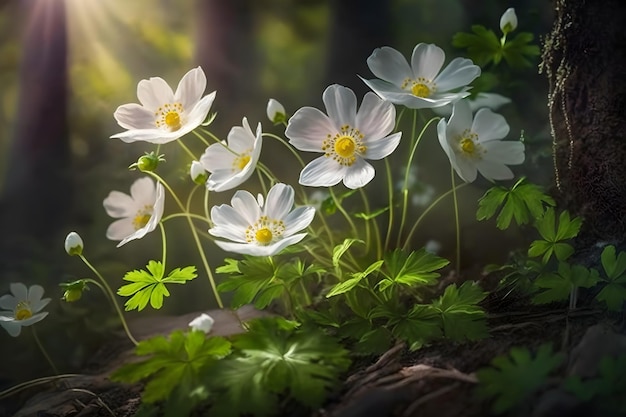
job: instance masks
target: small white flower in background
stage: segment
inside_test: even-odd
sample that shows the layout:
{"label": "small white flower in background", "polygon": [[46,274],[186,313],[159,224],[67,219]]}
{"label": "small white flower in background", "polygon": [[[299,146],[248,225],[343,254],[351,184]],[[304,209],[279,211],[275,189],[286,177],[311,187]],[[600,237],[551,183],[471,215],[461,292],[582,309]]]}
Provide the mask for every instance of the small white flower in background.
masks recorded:
{"label": "small white flower in background", "polygon": [[132,184],[130,189],[131,195],[116,191],[111,191],[103,203],[105,209],[108,215],[114,218],[120,218],[108,227],[106,235],[108,239],[121,241],[117,246],[118,248],[132,240],[143,238],[146,234],[153,231],[160,221],[163,214],[165,194],[163,185],[159,183],[155,184],[151,178],[145,177],[137,180]]}
{"label": "small white flower in background", "polygon": [[204,313],[201,314],[201,315],[193,319],[189,324],[192,329],[196,331],[201,331],[207,334],[211,331],[215,321],[212,317]]}
{"label": "small white flower in background", "polygon": [[200,185],[205,184],[208,177],[208,173],[203,166],[199,161],[192,161],[190,168],[190,176],[193,182]]}
{"label": "small white flower in background", "polygon": [[472,182],[476,179],[478,170],[487,180],[504,180],[513,178],[513,172],[505,165],[514,165],[523,163],[525,157],[523,143],[516,141],[501,141],[509,132],[509,126],[503,116],[494,113],[488,109],[480,109],[473,118],[469,105],[465,99],[456,103],[449,121],[443,119],[438,123],[437,130],[439,141],[457,174],[466,182]]}
{"label": "small white flower in background", "polygon": [[358,111],[356,97],[351,89],[338,85],[331,85],[323,92],[323,99],[328,115],[315,108],[305,107],[298,110],[289,120],[285,134],[295,148],[303,151],[324,153],[324,155],[312,161],[302,170],[299,180],[301,185],[331,187],[342,181],[347,188],[356,189],[364,186],[372,180],[375,175],[375,170],[365,159],[379,160],[391,154],[399,144],[401,132],[390,135],[395,123],[395,107],[389,102],[384,101],[372,93],[366,93]]}
{"label": "small white flower in background", "polygon": [[305,237],[306,233],[295,234],[310,225],[316,210],[310,206],[304,206],[292,209],[294,202],[294,189],[287,184],[277,183],[269,191],[265,202],[260,194],[256,200],[250,192],[240,190],[235,193],[231,200],[231,206],[224,204],[211,208],[211,219],[215,227],[208,230],[211,235],[233,241],[229,242],[215,240],[216,244],[225,251],[256,256],[273,256],[288,246],[299,242]]}
{"label": "small white flower in background", "polygon": [[427,241],[424,247],[425,251],[432,254],[436,254],[440,251],[441,247],[441,243],[435,240],[432,240],[432,239]]}
{"label": "small white flower in background", "polygon": [[41,299],[44,293],[44,288],[36,284],[28,288],[22,283],[11,283],[10,288],[11,294],[3,295],[0,299],[0,308],[4,310],[0,312],[0,325],[8,332],[10,336],[17,337],[21,332],[21,327],[25,326],[29,326],[42,320],[48,315],[48,312],[39,312],[50,302],[50,298]]}
{"label": "small white flower in background", "polygon": [[118,138],[127,143],[141,141],[158,144],[163,144],[176,140],[195,129],[206,119],[217,92],[202,97],[206,87],[206,76],[201,68],[197,67],[186,73],[179,83],[175,93],[161,77],[153,77],[148,80],[142,80],[138,83],[137,94],[140,104],[132,103],[119,106],[115,112],[114,116],[119,125],[128,130],[111,136],[111,138]]}
{"label": "small white flower in background", "polygon": [[[390,47],[377,48],[367,60],[368,67],[378,79],[366,80],[361,78],[368,86],[382,98],[396,104],[400,104],[412,109],[431,108],[442,106],[459,100],[469,95],[467,85],[481,74],[481,69],[469,59],[461,58],[455,58],[440,72],[445,59],[445,52],[436,45],[420,43],[416,45],[413,51],[410,65],[401,53]],[[460,88],[459,92],[450,92]]]}
{"label": "small white flower in background", "polygon": [[[487,108],[496,111],[504,105],[510,103],[512,99],[496,93],[478,93],[477,95],[466,99],[468,101],[470,108],[473,113],[482,108]],[[434,113],[440,116],[451,116],[453,105],[449,104],[441,107],[433,108]]]}
{"label": "small white flower in background", "polygon": [[518,20],[514,8],[508,8],[501,17],[500,22],[500,27],[502,31],[505,35],[513,31],[517,28]]}
{"label": "small white flower in background", "polygon": [[330,196],[330,194],[325,190],[316,190],[310,194],[308,198],[308,203],[312,206],[317,210],[321,209],[322,205]]}
{"label": "small white flower in background", "polygon": [[256,135],[252,131],[246,117],[242,121],[242,125],[231,128],[227,138],[227,143],[216,143],[209,146],[201,157],[200,162],[205,169],[211,173],[207,182],[207,189],[219,192],[232,189],[240,185],[248,179],[253,173],[259,158],[262,146],[262,131],[261,124],[257,124]]}
{"label": "small white flower in background", "polygon": [[274,99],[269,99],[266,111],[268,119],[275,124],[280,124],[287,120],[285,108],[281,103]]}
{"label": "small white flower in background", "polygon": [[66,237],[64,245],[65,249],[68,254],[72,256],[77,255],[81,255],[84,246],[83,241],[79,234],[75,232],[70,232]]}

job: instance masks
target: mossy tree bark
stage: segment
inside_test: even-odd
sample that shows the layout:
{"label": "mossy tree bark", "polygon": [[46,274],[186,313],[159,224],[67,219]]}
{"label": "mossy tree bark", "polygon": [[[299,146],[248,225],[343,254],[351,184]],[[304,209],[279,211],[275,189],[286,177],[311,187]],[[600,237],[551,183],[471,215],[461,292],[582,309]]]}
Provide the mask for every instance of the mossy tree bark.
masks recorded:
{"label": "mossy tree bark", "polygon": [[554,145],[554,159],[556,180],[562,201],[569,210],[585,218],[584,231],[585,236],[595,239],[623,241],[626,234],[626,83],[624,79],[624,64],[626,60],[626,3],[622,0],[590,1],[568,0],[555,0],[556,12],[554,27],[544,43],[542,70],[547,76],[550,84],[549,109]]}

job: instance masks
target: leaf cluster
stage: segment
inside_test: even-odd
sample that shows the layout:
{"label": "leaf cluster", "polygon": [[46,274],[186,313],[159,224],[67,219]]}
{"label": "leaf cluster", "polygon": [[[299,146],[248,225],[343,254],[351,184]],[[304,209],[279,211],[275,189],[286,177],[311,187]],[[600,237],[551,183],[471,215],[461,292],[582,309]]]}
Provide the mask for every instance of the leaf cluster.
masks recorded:
{"label": "leaf cluster", "polygon": [[575,395],[580,399],[586,402],[593,402],[603,411],[610,415],[622,415],[626,414],[626,354],[622,354],[616,357],[610,356],[603,357],[600,361],[597,377],[584,380],[576,376],[572,376],[566,379],[564,383],[565,389]]}
{"label": "leaf cluster", "polygon": [[578,217],[571,219],[568,211],[563,211],[559,216],[558,222],[555,222],[555,212],[553,208],[548,208],[536,221],[535,226],[543,239],[533,241],[529,247],[528,255],[532,257],[538,257],[543,255],[542,260],[542,264],[547,264],[553,254],[560,261],[564,261],[574,253],[574,249],[570,244],[563,242],[576,236],[578,233],[582,224],[582,219]]}

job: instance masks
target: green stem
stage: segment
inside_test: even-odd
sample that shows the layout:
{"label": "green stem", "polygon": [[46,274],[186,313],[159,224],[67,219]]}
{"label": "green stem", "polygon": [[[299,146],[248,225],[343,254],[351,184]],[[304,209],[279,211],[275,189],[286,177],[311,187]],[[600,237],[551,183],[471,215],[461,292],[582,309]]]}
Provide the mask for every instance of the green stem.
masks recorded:
{"label": "green stem", "polygon": [[[209,137],[217,143],[222,143],[222,140],[221,140],[215,135],[213,133],[206,129],[202,129]],[[195,130],[193,131],[197,134],[196,135],[200,136]]]}
{"label": "green stem", "polygon": [[288,144],[284,139],[276,135],[269,133],[263,133],[262,136],[265,136],[270,137],[277,140],[287,148],[296,158],[302,167],[304,168],[305,164],[304,162],[300,156],[293,147]]}
{"label": "green stem", "polygon": [[81,374],[61,374],[56,376],[38,378],[18,384],[5,390],[0,393],[0,399],[4,398],[17,393],[32,386],[40,385],[55,381],[60,379],[85,376]]}
{"label": "green stem", "polygon": [[[224,308],[223,303],[217,289],[214,277],[210,268],[208,262],[192,220],[190,216],[186,216],[187,221],[202,262],[211,286],[215,298],[218,304],[219,308]],[[164,186],[172,196],[179,207],[185,213],[186,209],[177,195],[165,181],[157,174],[153,172],[148,172],[148,174],[152,176],[164,185]]]}
{"label": "green stem", "polygon": [[53,370],[55,374],[59,375],[59,372],[57,368],[41,342],[38,336],[34,326],[30,328],[32,328],[32,333],[35,341],[38,347],[49,364]]}
{"label": "green stem", "polygon": [[352,230],[353,235],[355,239],[358,238],[358,234],[357,229],[353,221],[342,205],[338,198],[336,196],[332,187],[329,187],[328,189],[337,209],[340,211],[349,224]]}
{"label": "green stem", "polygon": [[456,243],[456,270],[457,276],[460,276],[461,259],[460,248],[460,229],[459,220],[458,205],[456,189],[455,182],[455,172],[453,167],[451,167],[451,182],[452,188],[454,209],[455,221]]}
{"label": "green stem", "polygon": [[[364,220],[366,228],[366,253],[369,253],[371,237],[371,231],[370,222],[373,219],[365,218]],[[358,188],[364,205],[364,210],[367,215],[371,214],[370,209],[369,202],[367,196],[362,188]],[[378,226],[376,220],[373,221],[375,230],[377,246],[377,255],[380,259],[382,249],[381,246],[381,241],[379,233]]]}
{"label": "green stem", "polygon": [[393,190],[393,185],[391,168],[389,158],[385,158],[385,163],[387,183],[388,194],[388,198],[389,214],[387,231],[385,239],[384,250],[387,251],[389,247],[389,243],[391,238],[391,234],[394,220],[394,213]]}
{"label": "green stem", "polygon": [[119,306],[116,301],[115,296],[112,290],[106,281],[103,277],[91,263],[87,260],[83,254],[78,255],[85,264],[98,278],[105,289],[105,293],[110,299],[120,319],[126,334],[129,339],[134,345],[138,344],[137,340],[133,337],[131,333],[127,323]]}
{"label": "green stem", "polygon": [[110,300],[107,294],[107,292],[104,286],[97,281],[93,279],[89,278],[85,278],[84,281],[95,285],[100,289],[105,296],[105,297],[115,310],[115,306],[112,300]]}
{"label": "green stem", "polygon": [[161,232],[162,244],[162,266],[164,274],[166,270],[166,264],[167,246],[167,242],[166,238],[165,229],[162,222],[159,222],[159,227]]}
{"label": "green stem", "polygon": [[164,217],[161,219],[161,223],[165,223],[164,222],[174,218],[183,217],[189,217],[195,219],[200,220],[206,223],[210,224],[210,221],[206,218],[200,215],[199,215],[192,213],[175,213]]}
{"label": "green stem", "polygon": [[196,136],[208,147],[210,145],[208,141],[199,133],[195,130],[193,130],[192,133]]}
{"label": "green stem", "polygon": [[193,160],[197,160],[196,156],[193,153],[180,139],[176,141],[191,158]]}

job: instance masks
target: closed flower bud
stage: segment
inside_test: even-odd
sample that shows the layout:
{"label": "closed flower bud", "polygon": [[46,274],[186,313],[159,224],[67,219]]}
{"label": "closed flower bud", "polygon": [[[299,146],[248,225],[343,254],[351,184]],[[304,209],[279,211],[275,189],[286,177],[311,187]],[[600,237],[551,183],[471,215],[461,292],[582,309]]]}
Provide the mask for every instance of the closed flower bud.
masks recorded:
{"label": "closed flower bud", "polygon": [[190,169],[190,176],[193,182],[200,185],[205,184],[209,175],[200,162],[196,161],[192,161]]}
{"label": "closed flower bud", "polygon": [[69,283],[62,283],[58,285],[65,289],[62,299],[67,302],[73,302],[79,300],[82,296],[83,291],[88,289],[85,280],[79,280]]}
{"label": "closed flower bud", "polygon": [[81,255],[83,250],[83,241],[79,234],[75,232],[71,232],[66,236],[65,243],[65,249],[68,254],[72,256],[77,255]]}
{"label": "closed flower bud", "polygon": [[516,14],[514,8],[508,8],[503,14],[500,20],[500,27],[502,31],[505,35],[513,31],[517,28],[518,22]]}
{"label": "closed flower bud", "polygon": [[286,112],[284,107],[281,103],[274,99],[269,99],[267,106],[267,115],[270,121],[271,121],[275,124],[279,124],[285,122],[287,119]]}
{"label": "closed flower bud", "polygon": [[190,322],[189,325],[193,330],[201,331],[207,334],[211,331],[214,323],[214,319],[208,315],[203,313]]}
{"label": "closed flower bud", "polygon": [[140,157],[137,162],[137,167],[140,171],[145,172],[153,172],[157,168],[159,161],[157,156],[153,154],[148,154]]}

